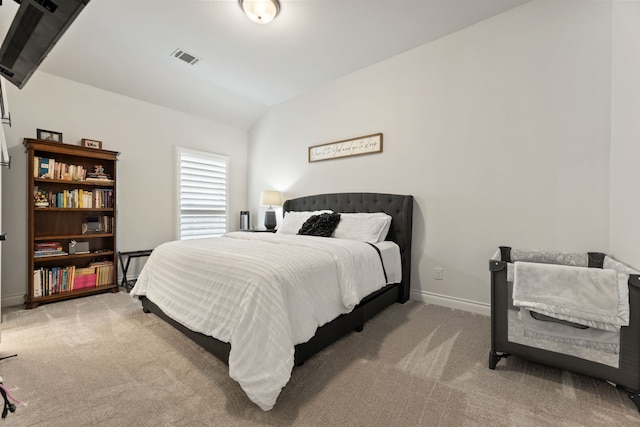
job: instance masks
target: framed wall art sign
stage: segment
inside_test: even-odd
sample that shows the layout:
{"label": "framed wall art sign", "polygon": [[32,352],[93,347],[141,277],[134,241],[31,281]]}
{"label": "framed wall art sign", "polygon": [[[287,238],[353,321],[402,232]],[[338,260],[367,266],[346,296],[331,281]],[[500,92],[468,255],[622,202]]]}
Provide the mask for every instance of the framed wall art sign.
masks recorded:
{"label": "framed wall art sign", "polygon": [[313,162],[338,158],[362,155],[382,152],[383,144],[383,133],[377,133],[360,137],[324,144],[309,147],[308,152],[308,161]]}

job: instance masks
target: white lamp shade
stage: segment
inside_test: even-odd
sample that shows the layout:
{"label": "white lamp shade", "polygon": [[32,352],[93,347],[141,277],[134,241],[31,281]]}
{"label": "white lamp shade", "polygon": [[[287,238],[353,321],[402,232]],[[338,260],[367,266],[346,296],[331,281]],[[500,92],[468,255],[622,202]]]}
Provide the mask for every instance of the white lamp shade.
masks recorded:
{"label": "white lamp shade", "polygon": [[260,198],[260,205],[267,206],[277,206],[281,205],[281,193],[278,191],[264,190],[266,191],[261,191]]}
{"label": "white lamp shade", "polygon": [[247,16],[253,21],[260,24],[266,24],[272,21],[278,14],[280,9],[278,0],[240,0],[240,5]]}

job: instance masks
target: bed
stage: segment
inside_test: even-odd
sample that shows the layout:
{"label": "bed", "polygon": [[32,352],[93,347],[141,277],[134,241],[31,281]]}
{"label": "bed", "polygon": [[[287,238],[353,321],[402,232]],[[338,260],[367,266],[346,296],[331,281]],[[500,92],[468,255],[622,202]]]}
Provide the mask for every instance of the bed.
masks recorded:
{"label": "bed", "polygon": [[[154,313],[189,337],[228,365],[231,377],[238,381],[251,400],[264,410],[272,409],[281,390],[290,378],[291,370],[328,345],[352,331],[361,331],[366,321],[395,302],[404,303],[409,299],[410,285],[413,196],[375,193],[333,193],[302,197],[285,201],[283,205],[284,223],[277,233],[232,232],[221,238],[171,242],[161,245],[154,250],[132,290],[132,295],[141,300],[144,311]],[[384,212],[391,218],[385,240],[374,244],[347,239],[292,235],[283,233],[295,214],[313,212],[319,217],[324,210],[341,213],[343,224],[352,216]],[[185,270],[181,258],[195,258],[209,253],[214,255]],[[206,293],[212,287],[226,289],[223,296],[210,297]],[[303,265],[307,276],[303,279],[295,264]],[[210,309],[219,300],[224,300],[225,308]],[[214,273],[208,269],[210,264],[219,264]],[[208,284],[209,277],[216,277],[219,283]],[[193,298],[187,307],[179,300]],[[364,269],[352,270],[357,265],[363,265]],[[308,281],[312,286],[298,286]],[[333,233],[337,237],[341,225]],[[225,244],[222,251],[217,245]]]}
{"label": "bed", "polygon": [[[502,358],[515,355],[540,363],[572,371],[610,382],[626,392],[640,411],[640,276],[637,271],[600,252],[576,253],[516,249],[502,245],[489,262],[491,277],[491,348],[489,356],[489,368],[493,370]],[[545,315],[545,304],[527,301],[535,299],[527,296],[527,281],[539,281],[532,285],[544,292],[543,299],[547,304],[552,304],[556,296],[567,297],[569,304],[558,310],[572,315],[572,306],[588,311],[588,316],[613,313],[619,327],[602,328],[597,324],[589,324],[568,316],[550,313],[551,317]],[[578,290],[578,296],[567,290],[574,284]],[[601,291],[591,292],[590,287],[595,284]],[[524,282],[524,290],[520,289],[519,279]],[[595,308],[590,302],[591,296],[596,301]],[[579,294],[584,291],[589,294],[586,298]],[[606,282],[610,276],[614,282]]]}

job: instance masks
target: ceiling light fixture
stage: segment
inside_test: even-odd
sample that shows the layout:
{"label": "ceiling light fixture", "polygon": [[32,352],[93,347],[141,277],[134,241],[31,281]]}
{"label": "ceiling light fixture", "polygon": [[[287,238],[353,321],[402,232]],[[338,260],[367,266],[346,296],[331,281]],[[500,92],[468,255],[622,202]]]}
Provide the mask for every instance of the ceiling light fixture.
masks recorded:
{"label": "ceiling light fixture", "polygon": [[239,4],[247,16],[254,22],[261,24],[266,24],[272,21],[279,13],[280,9],[280,5],[278,0],[239,0]]}

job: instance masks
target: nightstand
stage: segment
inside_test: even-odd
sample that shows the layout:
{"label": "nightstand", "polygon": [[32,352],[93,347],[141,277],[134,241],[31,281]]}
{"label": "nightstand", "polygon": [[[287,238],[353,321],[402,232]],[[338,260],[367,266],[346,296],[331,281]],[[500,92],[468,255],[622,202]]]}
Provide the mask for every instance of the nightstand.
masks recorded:
{"label": "nightstand", "polygon": [[274,233],[277,231],[275,229],[271,230],[263,229],[250,229],[248,230],[240,230],[238,231],[247,232],[260,232],[267,233],[265,232]]}

